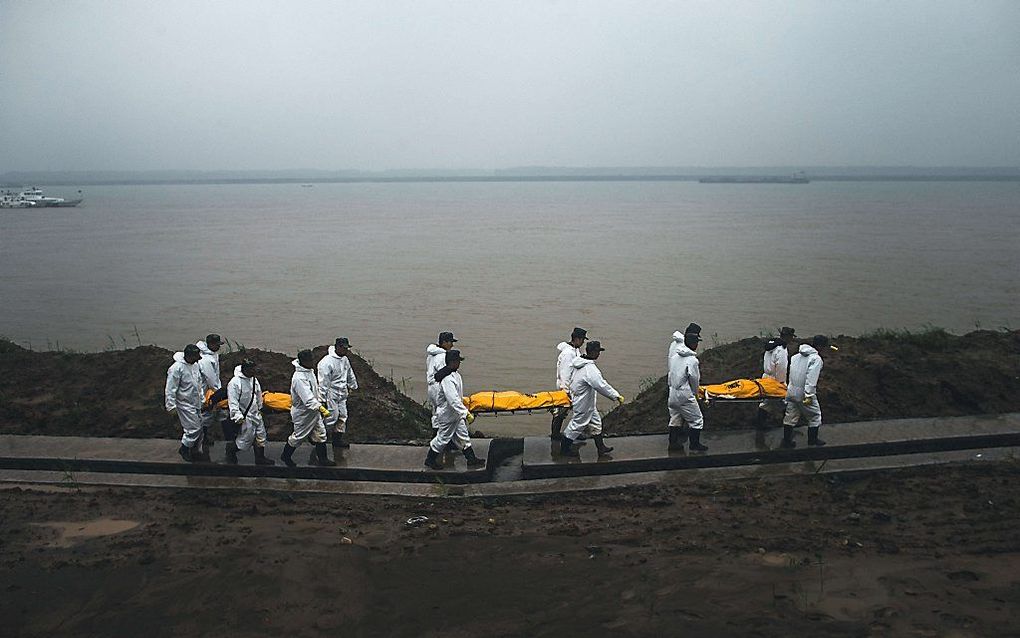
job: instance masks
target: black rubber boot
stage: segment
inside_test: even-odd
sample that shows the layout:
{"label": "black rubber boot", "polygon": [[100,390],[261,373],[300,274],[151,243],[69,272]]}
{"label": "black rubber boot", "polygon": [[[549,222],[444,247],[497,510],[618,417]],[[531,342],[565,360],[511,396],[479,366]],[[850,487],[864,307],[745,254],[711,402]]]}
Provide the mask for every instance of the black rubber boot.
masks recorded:
{"label": "black rubber boot", "polygon": [[700,443],[701,429],[690,429],[690,450],[702,452],[708,450],[708,447]]}
{"label": "black rubber boot", "polygon": [[203,426],[204,440],[206,446],[211,447],[214,445],[214,441],[210,435],[210,428],[206,426]]}
{"label": "black rubber boot", "polygon": [[334,431],[332,438],[332,447],[337,448],[341,448],[345,449],[350,448],[350,443],[346,439],[344,433]]}
{"label": "black rubber boot", "polygon": [[756,414],[754,421],[754,427],[757,429],[767,429],[768,425],[768,421],[769,413],[764,409],[759,407]]}
{"label": "black rubber boot", "polygon": [[193,462],[192,452],[190,448],[182,444],[179,449],[178,452],[181,457],[184,461],[189,463]]}
{"label": "black rubber boot", "polygon": [[336,466],[336,462],[330,459],[328,455],[326,443],[316,443],[314,448],[316,459],[315,464],[319,466],[331,467]]}
{"label": "black rubber boot", "polygon": [[561,456],[575,458],[579,458],[579,452],[573,444],[573,442],[568,436],[563,436],[561,441],[560,452]]}
{"label": "black rubber boot", "polygon": [[609,446],[605,445],[604,440],[604,436],[601,434],[593,436],[593,438],[596,445],[598,456],[602,456],[607,455],[612,452],[614,448]]}
{"label": "black rubber boot", "polygon": [[668,451],[684,451],[684,445],[681,436],[681,427],[669,427],[668,430],[669,438]]}
{"label": "black rubber boot", "polygon": [[782,441],[780,445],[783,448],[795,448],[796,444],[793,440],[793,426],[784,425],[784,435]]}
{"label": "black rubber boot", "polygon": [[553,415],[551,423],[551,429],[550,438],[553,440],[561,440],[563,436],[561,432],[562,425],[565,418],[566,412],[555,411]]}
{"label": "black rubber boot", "polygon": [[227,464],[236,465],[238,464],[238,456],[237,458],[238,449],[234,441],[227,441],[225,444],[225,460]]}
{"label": "black rubber boot", "polygon": [[281,455],[281,461],[287,466],[292,468],[297,466],[297,463],[293,461],[292,456],[296,449],[287,443]]}
{"label": "black rubber boot", "polygon": [[444,469],[444,465],[440,462],[438,453],[429,448],[427,456],[425,460],[424,465],[434,470],[440,470]]}
{"label": "black rubber boot", "polygon": [[265,448],[257,445],[256,444],[253,448],[255,460],[255,465],[260,466],[270,466],[275,465],[275,461],[271,459],[266,458],[265,453]]}
{"label": "black rubber boot", "polygon": [[808,445],[813,446],[823,446],[827,443],[818,437],[820,427],[808,427]]}
{"label": "black rubber boot", "polygon": [[486,461],[477,457],[472,447],[467,447],[463,450],[463,454],[467,462],[467,466],[470,468],[476,468],[485,466]]}

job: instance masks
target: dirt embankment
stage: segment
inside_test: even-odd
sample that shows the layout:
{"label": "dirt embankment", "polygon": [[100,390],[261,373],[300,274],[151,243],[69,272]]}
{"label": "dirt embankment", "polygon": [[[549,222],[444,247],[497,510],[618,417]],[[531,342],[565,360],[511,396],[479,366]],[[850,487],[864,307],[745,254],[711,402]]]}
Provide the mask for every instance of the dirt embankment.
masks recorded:
{"label": "dirt embankment", "polygon": [[[163,407],[166,371],[172,362],[172,352],[159,347],[149,346],[99,353],[45,352],[30,351],[0,339],[0,433],[45,435],[178,438],[181,428],[176,419],[167,415]],[[349,398],[349,434],[354,441],[406,440],[427,437],[429,413],[424,407],[399,392],[392,382],[380,376],[357,354],[350,357],[360,387]],[[245,357],[258,361],[263,369],[259,379],[266,390],[289,392],[293,356],[249,348],[242,352],[221,353],[221,370],[224,384],[232,377],[234,368]],[[284,440],[291,430],[289,414],[273,413],[267,419],[270,440]],[[325,355],[326,347],[316,348],[317,357]]]}
{"label": "dirt embankment", "polygon": [[[824,366],[818,391],[825,423],[836,423],[866,420],[961,415],[1020,411],[1020,331],[976,331],[960,337],[938,329],[920,333],[882,332],[860,337],[839,336],[832,341],[840,349],[823,351]],[[750,338],[705,350],[699,356],[703,385],[761,375],[764,339]],[[608,413],[604,423],[608,434],[663,432],[668,421],[666,376],[639,394],[634,401]],[[703,408],[708,428],[751,427],[757,404],[716,404]],[[789,347],[793,354],[799,342]]]}

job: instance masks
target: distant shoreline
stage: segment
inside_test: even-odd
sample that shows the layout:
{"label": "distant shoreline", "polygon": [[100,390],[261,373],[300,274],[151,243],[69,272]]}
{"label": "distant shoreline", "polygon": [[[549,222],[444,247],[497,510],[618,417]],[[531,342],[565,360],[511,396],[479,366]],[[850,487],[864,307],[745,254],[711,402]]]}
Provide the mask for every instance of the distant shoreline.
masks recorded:
{"label": "distant shoreline", "polygon": [[[34,186],[139,186],[164,185],[289,184],[406,183],[503,183],[526,182],[696,182],[707,177],[735,177],[729,174],[706,174],[693,175],[519,175],[451,175],[316,177],[244,177],[230,178],[104,179],[34,178],[30,175],[13,179],[6,176],[0,182],[0,188],[19,188],[30,184]],[[1000,174],[958,175],[808,175],[812,182],[1019,182],[1020,174]],[[739,178],[753,175],[741,174]]]}

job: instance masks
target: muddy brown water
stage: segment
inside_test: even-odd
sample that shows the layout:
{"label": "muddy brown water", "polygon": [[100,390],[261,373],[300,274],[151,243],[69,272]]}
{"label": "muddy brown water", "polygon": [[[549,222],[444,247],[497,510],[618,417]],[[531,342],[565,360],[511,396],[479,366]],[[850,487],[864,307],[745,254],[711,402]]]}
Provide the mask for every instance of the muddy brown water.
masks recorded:
{"label": "muddy brown water", "polygon": [[[175,350],[213,330],[243,344],[288,353],[344,335],[382,373],[418,399],[423,398],[424,347],[443,329],[455,330],[467,359],[462,369],[467,392],[496,389],[545,390],[554,386],[555,345],[579,324],[608,347],[600,362],[608,380],[628,397],[665,371],[665,347],[671,333],[693,320],[703,325],[709,345],[794,325],[800,333],[859,334],[878,327],[915,328],[930,322],[956,331],[1020,324],[1020,224],[1017,219],[1018,183],[815,182],[798,186],[639,182],[627,183],[381,184],[261,185],[90,187],[83,207],[32,212],[5,211],[0,236],[0,333],[24,345],[95,350],[152,342]],[[481,421],[478,428],[501,435],[544,432],[546,416]]]}

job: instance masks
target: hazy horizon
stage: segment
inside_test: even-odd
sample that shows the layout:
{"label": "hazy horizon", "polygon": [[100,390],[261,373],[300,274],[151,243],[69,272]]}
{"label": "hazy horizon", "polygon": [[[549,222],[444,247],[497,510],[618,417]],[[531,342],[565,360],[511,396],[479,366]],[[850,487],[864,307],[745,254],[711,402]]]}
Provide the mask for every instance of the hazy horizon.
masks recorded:
{"label": "hazy horizon", "polygon": [[66,2],[0,0],[0,171],[239,171],[310,170],[503,170],[524,167],[683,167],[850,166],[1011,167],[1020,165],[1020,75],[1015,72],[1020,53],[1020,3],[997,0],[981,2],[647,2],[475,2],[241,2],[156,4],[89,0]]}

